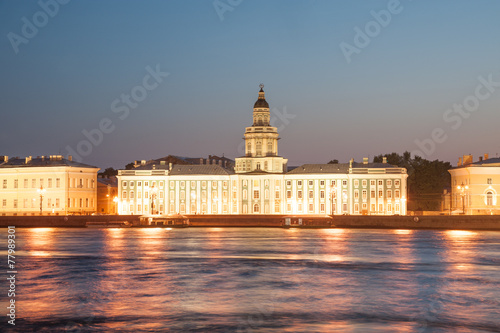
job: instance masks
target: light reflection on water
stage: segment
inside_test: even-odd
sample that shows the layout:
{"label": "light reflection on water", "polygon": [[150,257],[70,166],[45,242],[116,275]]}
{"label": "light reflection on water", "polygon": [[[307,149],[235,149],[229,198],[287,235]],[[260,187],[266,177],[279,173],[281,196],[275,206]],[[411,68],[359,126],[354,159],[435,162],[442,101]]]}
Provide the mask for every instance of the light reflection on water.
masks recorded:
{"label": "light reflection on water", "polygon": [[500,232],[326,229],[308,230],[299,229],[199,228],[175,229],[152,228],[136,229],[16,229],[18,255],[18,320],[16,328],[22,331],[40,330],[50,332],[119,331],[123,332],[162,331],[224,332],[228,331],[251,332],[393,332],[500,331]]}

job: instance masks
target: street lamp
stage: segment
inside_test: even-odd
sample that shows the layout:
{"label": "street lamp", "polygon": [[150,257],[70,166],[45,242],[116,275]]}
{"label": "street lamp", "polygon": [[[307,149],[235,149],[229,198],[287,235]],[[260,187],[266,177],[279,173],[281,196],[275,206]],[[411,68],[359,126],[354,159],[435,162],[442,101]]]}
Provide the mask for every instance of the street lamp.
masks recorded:
{"label": "street lamp", "polygon": [[153,184],[150,189],[151,190],[150,194],[151,193],[150,197],[151,201],[151,214],[154,215],[155,213],[155,200],[157,196],[158,188],[153,185],[155,184]]}
{"label": "street lamp", "polygon": [[113,199],[113,201],[115,204],[115,214],[118,214],[118,210],[117,206],[118,202],[119,201],[117,196],[116,195]]}
{"label": "street lamp", "polygon": [[464,185],[463,181],[462,184],[457,186],[457,189],[461,191],[462,201],[463,206],[463,210],[462,214],[466,215],[465,214],[465,190],[467,190],[469,189],[468,185]]}
{"label": "street lamp", "polygon": [[46,191],[43,187],[42,185],[37,191],[39,193],[40,197],[40,215],[42,215],[43,199],[44,194]]}
{"label": "street lamp", "polygon": [[334,204],[334,199],[336,199],[336,186],[332,183],[330,186],[331,205],[331,212],[332,216],[334,215],[334,211],[336,210],[333,208],[337,206],[335,205]]}

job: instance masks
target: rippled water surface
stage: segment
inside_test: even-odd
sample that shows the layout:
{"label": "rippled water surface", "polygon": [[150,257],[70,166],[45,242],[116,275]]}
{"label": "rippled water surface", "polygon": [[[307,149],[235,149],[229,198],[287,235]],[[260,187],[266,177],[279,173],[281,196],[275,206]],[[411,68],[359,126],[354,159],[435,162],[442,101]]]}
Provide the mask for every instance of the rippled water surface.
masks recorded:
{"label": "rippled water surface", "polygon": [[[127,229],[91,229],[17,228],[16,232],[17,242],[17,313],[16,330],[20,332],[166,332],[500,332],[500,232],[319,229],[314,230],[249,228]],[[1,229],[3,258],[6,258],[6,229]],[[2,308],[5,309],[6,292],[2,292]],[[3,316],[0,329],[8,326]]]}

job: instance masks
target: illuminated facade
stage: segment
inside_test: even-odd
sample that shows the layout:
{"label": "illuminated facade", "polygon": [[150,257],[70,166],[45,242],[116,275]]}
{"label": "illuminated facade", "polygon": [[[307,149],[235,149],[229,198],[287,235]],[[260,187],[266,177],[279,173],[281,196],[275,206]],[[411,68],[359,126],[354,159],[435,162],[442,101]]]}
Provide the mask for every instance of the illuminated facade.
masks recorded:
{"label": "illuminated facade", "polygon": [[234,170],[214,164],[192,165],[176,165],[161,159],[140,165],[131,170],[120,170],[118,175],[119,214],[295,214],[299,215],[308,214],[312,215],[347,214],[406,215],[406,169],[393,166],[386,163],[368,163],[367,158],[361,163],[352,162],[341,164],[307,164],[287,172],[287,159],[278,155],[278,132],[276,127],[270,126],[269,104],[266,102],[262,84],[258,99],[253,108],[253,125],[245,130],[245,156],[236,158]]}
{"label": "illuminated facade", "polygon": [[451,211],[456,214],[464,213],[468,215],[481,215],[500,214],[498,198],[498,193],[500,193],[500,158],[490,158],[486,153],[484,157],[480,157],[478,162],[473,162],[473,155],[465,155],[459,159],[457,167],[449,170],[451,177]]}
{"label": "illuminated facade", "polygon": [[60,155],[34,157],[27,157],[23,159],[17,158],[9,159],[6,155],[0,165],[0,215],[56,215],[79,214],[91,214],[95,212],[97,203],[96,185],[98,168],[88,165],[72,161],[70,156],[67,160]]}

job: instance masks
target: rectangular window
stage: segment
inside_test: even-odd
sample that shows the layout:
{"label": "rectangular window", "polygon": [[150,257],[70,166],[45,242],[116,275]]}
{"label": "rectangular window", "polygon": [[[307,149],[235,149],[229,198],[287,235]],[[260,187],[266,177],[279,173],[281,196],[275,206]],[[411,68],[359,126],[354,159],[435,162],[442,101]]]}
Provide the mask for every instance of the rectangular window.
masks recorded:
{"label": "rectangular window", "polygon": [[28,179],[24,179],[24,188],[28,188]]}
{"label": "rectangular window", "polygon": [[400,211],[400,206],[397,202],[395,205],[395,213],[399,213]]}
{"label": "rectangular window", "polygon": [[127,182],[125,181],[122,182],[122,187],[127,187]]}
{"label": "rectangular window", "polygon": [[387,187],[391,187],[392,185],[392,180],[387,180],[387,184],[386,182]]}
{"label": "rectangular window", "polygon": [[314,210],[314,204],[310,203],[309,206],[309,212],[313,212]]}
{"label": "rectangular window", "polygon": [[227,188],[228,183],[226,182],[228,181],[223,181],[223,187],[226,188]]}
{"label": "rectangular window", "polygon": [[18,186],[18,179],[15,179],[14,182],[14,188],[16,188],[17,190]]}
{"label": "rectangular window", "polygon": [[387,205],[387,213],[391,214],[392,212],[392,205],[393,204],[389,203]]}
{"label": "rectangular window", "polygon": [[298,206],[298,212],[302,212],[302,203],[299,203]]}
{"label": "rectangular window", "polygon": [[347,186],[347,180],[343,180],[343,183],[342,181],[343,186]]}
{"label": "rectangular window", "polygon": [[378,191],[378,196],[379,198],[383,198],[383,191],[381,190]]}
{"label": "rectangular window", "polygon": [[122,193],[122,199],[126,199],[127,197],[127,193],[128,192],[124,191]]}
{"label": "rectangular window", "polygon": [[355,190],[354,193],[354,197],[355,199],[359,199],[359,190]]}
{"label": "rectangular window", "polygon": [[180,193],[180,199],[183,200],[185,199],[185,192],[183,189]]}
{"label": "rectangular window", "polygon": [[287,199],[290,199],[292,197],[292,193],[291,190],[287,190]]}
{"label": "rectangular window", "polygon": [[325,181],[323,180],[320,181],[320,186],[324,186],[325,185]]}
{"label": "rectangular window", "polygon": [[130,196],[130,199],[132,199],[134,198],[134,191],[131,191],[130,194],[129,198]]}
{"label": "rectangular window", "polygon": [[320,192],[320,198],[323,199],[325,198],[325,192],[326,191],[322,190]]}
{"label": "rectangular window", "polygon": [[291,212],[292,209],[291,206],[292,208],[291,204],[287,204],[287,211],[290,212]]}
{"label": "rectangular window", "polygon": [[367,180],[362,180],[362,186],[365,187],[367,186]]}
{"label": "rectangular window", "polygon": [[254,199],[259,199],[259,191],[258,190],[254,190]]}
{"label": "rectangular window", "polygon": [[[173,188],[175,187],[175,182],[174,181],[170,181],[170,187]],[[206,182],[203,182],[205,188],[206,185]],[[140,184],[139,185],[140,187]]]}
{"label": "rectangular window", "polygon": [[399,199],[400,197],[400,191],[399,190],[395,190],[395,199]]}
{"label": "rectangular window", "polygon": [[191,181],[191,188],[195,188],[196,186],[196,182],[195,181]]}
{"label": "rectangular window", "polygon": [[36,179],[32,179],[32,188],[35,188],[36,186]]}
{"label": "rectangular window", "polygon": [[275,199],[279,199],[280,197],[280,191],[275,191]]}
{"label": "rectangular window", "polygon": [[24,199],[23,204],[23,208],[28,208],[28,199]]}
{"label": "rectangular window", "polygon": [[7,200],[5,199],[3,199],[2,202],[2,207],[5,208],[6,208],[7,204]]}
{"label": "rectangular window", "polygon": [[398,187],[400,186],[400,180],[395,180],[394,183],[395,186]]}
{"label": "rectangular window", "polygon": [[89,200],[90,199],[86,198],[86,208],[90,207],[89,206]]}
{"label": "rectangular window", "polygon": [[[181,181],[180,183],[180,187],[183,188],[185,187],[185,181]],[[145,186],[148,186],[148,184],[149,183],[145,182]]]}
{"label": "rectangular window", "polygon": [[384,210],[383,204],[379,204],[379,211],[381,214]]}
{"label": "rectangular window", "polygon": [[492,182],[492,178],[488,178],[487,180],[487,184],[490,184],[491,186]]}
{"label": "rectangular window", "polygon": [[378,181],[378,186],[383,186],[383,181],[381,180]]}
{"label": "rectangular window", "polygon": [[300,189],[297,193],[297,195],[298,199],[302,199],[302,192]]}
{"label": "rectangular window", "polygon": [[359,213],[359,204],[357,203],[354,204],[354,209],[355,213]]}
{"label": "rectangular window", "polygon": [[51,208],[51,198],[47,199],[47,207],[50,208]]}
{"label": "rectangular window", "polygon": [[326,204],[322,203],[320,205],[320,212],[323,213],[325,212],[325,205]]}
{"label": "rectangular window", "polygon": [[311,189],[309,192],[309,199],[313,199],[314,195],[313,197],[313,192]]}
{"label": "rectangular window", "polygon": [[60,188],[60,178],[56,178],[56,188]]}
{"label": "rectangular window", "polygon": [[392,192],[393,191],[389,190],[387,192],[387,198],[390,199],[392,198]]}
{"label": "rectangular window", "polygon": [[56,208],[59,208],[60,204],[60,199],[58,198],[56,198]]}
{"label": "rectangular window", "polygon": [[375,186],[375,180],[371,180],[370,182],[370,186]]}
{"label": "rectangular window", "polygon": [[13,208],[16,209],[18,208],[18,200],[16,199],[14,199],[13,202],[14,205]]}
{"label": "rectangular window", "polygon": [[286,184],[287,186],[291,186],[291,181],[289,180],[287,180]]}
{"label": "rectangular window", "polygon": [[254,188],[255,187],[259,187],[260,183],[259,185],[259,180],[254,180],[253,183]]}
{"label": "rectangular window", "polygon": [[7,179],[4,179],[3,182],[3,188],[6,189],[7,187]]}
{"label": "rectangular window", "polygon": [[311,180],[309,180],[309,186],[313,186],[313,181]]}
{"label": "rectangular window", "polygon": [[300,186],[302,186],[302,182],[300,179],[298,182],[297,180],[297,185]]}
{"label": "rectangular window", "polygon": [[142,210],[142,205],[140,204],[138,204],[138,211],[141,212]]}
{"label": "rectangular window", "polygon": [[363,190],[362,193],[362,199],[365,200],[367,199],[367,190]]}
{"label": "rectangular window", "polygon": [[354,185],[355,187],[359,187],[359,180],[355,179],[357,180],[354,180]]}
{"label": "rectangular window", "polygon": [[275,203],[275,213],[280,213],[280,204],[279,203]]}
{"label": "rectangular window", "polygon": [[52,178],[49,178],[48,181],[47,187],[50,188],[52,188]]}
{"label": "rectangular window", "polygon": [[334,180],[331,181],[331,185],[332,187],[336,186],[336,181]]}
{"label": "rectangular window", "polygon": [[376,191],[372,190],[370,196],[371,199],[375,199],[376,197],[375,192]]}
{"label": "rectangular window", "polygon": [[162,191],[160,191],[159,194],[160,199],[163,199],[164,197],[164,192]]}

